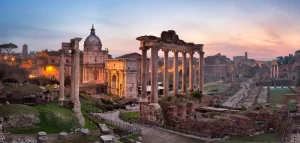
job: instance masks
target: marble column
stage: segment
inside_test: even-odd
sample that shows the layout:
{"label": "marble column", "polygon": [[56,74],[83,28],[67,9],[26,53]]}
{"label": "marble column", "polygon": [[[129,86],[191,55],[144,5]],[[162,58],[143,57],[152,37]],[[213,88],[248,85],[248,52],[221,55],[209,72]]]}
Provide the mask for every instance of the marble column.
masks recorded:
{"label": "marble column", "polygon": [[273,67],[273,77],[276,78],[276,68],[274,64]]}
{"label": "marble column", "polygon": [[147,49],[142,49],[142,61],[141,65],[142,64],[141,66],[142,70],[141,68],[142,73],[141,80],[141,97],[140,102],[145,102],[149,101],[147,99],[147,76],[149,71],[147,71],[148,67],[147,69]]}
{"label": "marble column", "polygon": [[64,62],[65,64],[64,60],[65,62],[64,55],[64,50],[60,50],[60,67],[59,74],[60,72],[59,76],[60,74],[59,81],[60,79],[59,92],[59,97],[58,102],[59,100],[59,105],[62,106],[63,104],[64,99],[65,101],[64,88],[64,78],[65,80],[64,75]]}
{"label": "marble column", "polygon": [[182,52],[182,93],[186,93],[186,53],[184,52]]}
{"label": "marble column", "polygon": [[200,67],[199,72],[199,82],[198,80],[199,84],[199,88],[200,92],[203,92],[204,88],[204,52],[202,51],[200,52],[199,53],[199,69]]}
{"label": "marble column", "polygon": [[80,73],[80,56],[79,43],[81,40],[81,38],[76,38],[74,39],[75,47],[74,45],[75,56],[74,54],[75,60],[74,64],[75,66],[75,70],[74,89],[75,87],[74,96],[74,106],[73,108],[75,115],[79,121],[79,124],[83,127],[85,123],[83,116],[81,112],[81,106],[79,94]]}
{"label": "marble column", "polygon": [[271,79],[273,75],[272,70],[272,65],[270,65],[270,77]]}
{"label": "marble column", "polygon": [[168,78],[169,80],[168,75],[168,54],[169,50],[164,50],[164,73],[163,77],[164,81],[163,83],[164,89],[164,97],[167,97],[169,93],[169,82]]}
{"label": "marble column", "polygon": [[151,70],[151,95],[150,104],[154,106],[156,109],[161,107],[160,106],[158,103],[158,47],[152,47],[151,50],[151,65],[152,63]]}
{"label": "marble column", "polygon": [[174,51],[174,66],[173,81],[173,87],[174,95],[178,94],[178,51]]}
{"label": "marble column", "polygon": [[276,76],[278,79],[279,74],[278,76],[279,72],[278,65],[276,65]]}
{"label": "marble column", "polygon": [[71,84],[70,97],[70,101],[74,103],[75,86],[75,77],[76,79],[75,72],[76,61],[75,57],[76,59],[75,54],[75,50],[71,50]]}
{"label": "marble column", "polygon": [[193,52],[192,52],[190,53],[189,54],[189,89],[191,92],[194,88],[193,83]]}

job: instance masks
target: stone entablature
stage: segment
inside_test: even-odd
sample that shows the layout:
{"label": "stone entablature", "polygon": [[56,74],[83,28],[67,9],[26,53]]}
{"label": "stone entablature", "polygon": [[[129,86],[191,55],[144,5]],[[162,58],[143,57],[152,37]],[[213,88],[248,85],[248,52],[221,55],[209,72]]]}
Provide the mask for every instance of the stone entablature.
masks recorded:
{"label": "stone entablature", "polygon": [[125,59],[108,59],[106,62],[105,68],[106,74],[106,79],[107,89],[108,93],[115,95],[119,97],[132,98],[137,98],[137,63],[136,65],[137,60],[133,59],[127,59],[123,58]]}

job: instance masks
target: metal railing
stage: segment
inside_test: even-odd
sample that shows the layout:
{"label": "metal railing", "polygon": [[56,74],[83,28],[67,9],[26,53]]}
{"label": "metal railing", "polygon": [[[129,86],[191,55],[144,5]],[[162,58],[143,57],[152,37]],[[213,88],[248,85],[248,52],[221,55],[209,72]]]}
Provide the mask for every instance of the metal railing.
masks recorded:
{"label": "metal railing", "polygon": [[100,115],[94,116],[92,114],[93,117],[99,119],[97,120],[101,120],[107,123],[115,126],[128,132],[129,133],[123,135],[127,135],[131,134],[129,135],[136,134],[141,134],[141,129],[130,124],[122,121],[114,120],[106,118],[99,116]]}

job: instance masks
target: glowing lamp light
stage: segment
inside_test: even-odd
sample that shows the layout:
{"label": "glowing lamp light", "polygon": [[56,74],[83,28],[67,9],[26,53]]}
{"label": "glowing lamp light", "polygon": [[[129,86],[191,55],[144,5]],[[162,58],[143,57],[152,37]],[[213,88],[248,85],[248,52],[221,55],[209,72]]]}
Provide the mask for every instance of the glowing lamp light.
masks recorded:
{"label": "glowing lamp light", "polygon": [[37,77],[33,75],[29,75],[29,78],[34,78]]}
{"label": "glowing lamp light", "polygon": [[4,56],[4,59],[7,60],[7,56]]}
{"label": "glowing lamp light", "polygon": [[53,67],[52,66],[48,66],[47,68],[46,66],[46,71],[49,72],[53,71]]}
{"label": "glowing lamp light", "polygon": [[14,57],[10,59],[13,61],[16,59]]}

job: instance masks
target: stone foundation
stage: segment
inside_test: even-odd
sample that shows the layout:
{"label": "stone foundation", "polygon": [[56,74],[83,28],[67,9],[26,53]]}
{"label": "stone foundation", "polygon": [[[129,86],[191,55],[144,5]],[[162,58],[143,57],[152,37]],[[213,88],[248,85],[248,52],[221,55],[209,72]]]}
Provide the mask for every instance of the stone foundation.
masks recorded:
{"label": "stone foundation", "polygon": [[33,114],[24,114],[20,115],[16,115],[8,116],[2,124],[4,128],[9,127],[26,127],[36,125],[40,123],[40,120],[38,116]]}

